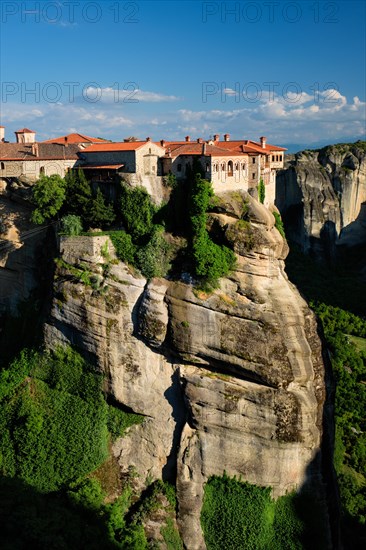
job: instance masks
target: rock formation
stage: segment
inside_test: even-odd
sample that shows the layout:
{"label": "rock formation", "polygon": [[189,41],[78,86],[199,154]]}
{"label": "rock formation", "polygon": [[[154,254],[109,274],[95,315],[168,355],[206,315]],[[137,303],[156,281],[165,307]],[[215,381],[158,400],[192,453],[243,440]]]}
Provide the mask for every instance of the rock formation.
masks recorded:
{"label": "rock formation", "polygon": [[[114,443],[113,450],[124,474],[134,473],[131,478],[136,487],[144,488],[148,478],[174,479],[177,485],[178,523],[186,548],[190,550],[205,548],[200,525],[200,515],[205,481],[214,474],[240,475],[249,482],[272,487],[275,497],[313,481],[323,499],[320,460],[323,409],[325,398],[324,369],[315,318],[284,272],[284,259],[288,252],[287,244],[274,226],[275,220],[267,209],[245,194],[223,194],[210,217],[211,228],[233,245],[238,258],[237,270],[229,277],[221,280],[219,289],[207,295],[181,280],[155,279],[148,282],[126,265],[117,261],[108,237],[68,238],[61,241],[61,256],[56,273],[55,294],[51,315],[45,329],[46,345],[54,346],[61,342],[71,343],[96,362],[106,376],[106,388],[112,398],[128,409],[146,416],[143,424],[129,428],[128,435]],[[244,203],[246,207],[246,219],[241,219]]]}
{"label": "rock formation", "polygon": [[277,175],[276,205],[279,209],[286,223],[287,232],[290,238],[302,246],[303,250],[307,252],[311,250],[320,255],[336,256],[336,247],[351,247],[366,243],[366,142],[357,142],[353,144],[339,144],[325,147],[319,150],[306,150],[287,157],[286,168]]}

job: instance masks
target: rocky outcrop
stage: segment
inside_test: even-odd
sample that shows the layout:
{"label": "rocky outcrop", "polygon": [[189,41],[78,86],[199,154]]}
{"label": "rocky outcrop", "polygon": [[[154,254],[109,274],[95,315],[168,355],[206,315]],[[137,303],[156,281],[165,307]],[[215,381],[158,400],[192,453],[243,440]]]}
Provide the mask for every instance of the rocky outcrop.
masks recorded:
{"label": "rocky outcrop", "polygon": [[34,290],[42,284],[42,276],[45,272],[46,250],[44,243],[45,239],[48,235],[47,228],[39,227],[29,223],[30,208],[22,203],[14,202],[4,195],[0,195],[0,315],[16,315],[20,304],[28,299]]}
{"label": "rocky outcrop", "polygon": [[284,218],[288,235],[307,252],[311,250],[323,256],[336,256],[336,247],[351,247],[366,243],[366,142],[357,142],[353,144],[340,144],[326,147],[320,150],[306,150],[287,157],[285,170],[278,173],[277,178],[276,204]]}
{"label": "rocky outcrop", "polygon": [[132,479],[136,487],[144,488],[147,478],[163,478],[176,480],[178,503],[178,524],[186,547],[190,550],[205,548],[200,523],[204,484],[212,474],[240,475],[249,482],[272,487],[275,497],[311,482],[318,488],[319,498],[323,498],[321,478],[320,457],[325,390],[323,362],[314,316],[284,272],[284,261],[289,249],[274,225],[275,220],[266,208],[246,194],[222,195],[210,218],[211,229],[233,245],[238,257],[237,270],[229,277],[221,280],[219,288],[208,295],[181,281],[158,279],[148,282],[116,259],[108,237],[64,240],[61,244],[63,259],[58,266],[53,307],[45,332],[46,345],[54,346],[61,342],[72,343],[95,361],[106,376],[106,386],[111,397],[122,405],[145,416],[145,422],[129,429],[127,436],[115,442],[113,450],[123,473],[134,472]]}

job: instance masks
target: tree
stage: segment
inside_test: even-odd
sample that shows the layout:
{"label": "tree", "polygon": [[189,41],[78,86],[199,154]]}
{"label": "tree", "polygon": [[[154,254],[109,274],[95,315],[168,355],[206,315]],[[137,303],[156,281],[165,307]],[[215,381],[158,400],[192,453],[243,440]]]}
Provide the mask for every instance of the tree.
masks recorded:
{"label": "tree", "polygon": [[263,204],[265,199],[265,185],[263,180],[261,177],[258,187],[258,198],[259,202]]}
{"label": "tree", "polygon": [[84,216],[84,218],[89,225],[94,226],[101,226],[110,225],[115,220],[115,215],[112,204],[106,204],[102,191],[98,187],[95,197],[89,200],[87,210]]}
{"label": "tree", "polygon": [[92,198],[92,191],[90,183],[87,180],[82,169],[78,169],[77,173],[72,170],[67,173],[65,177],[66,195],[67,213],[79,215],[83,218],[88,214],[89,203]]}
{"label": "tree", "polygon": [[31,221],[37,224],[41,224],[57,215],[63,204],[66,197],[65,182],[59,175],[55,174],[50,176],[42,176],[36,183],[33,188],[32,198],[36,207],[32,214]]}

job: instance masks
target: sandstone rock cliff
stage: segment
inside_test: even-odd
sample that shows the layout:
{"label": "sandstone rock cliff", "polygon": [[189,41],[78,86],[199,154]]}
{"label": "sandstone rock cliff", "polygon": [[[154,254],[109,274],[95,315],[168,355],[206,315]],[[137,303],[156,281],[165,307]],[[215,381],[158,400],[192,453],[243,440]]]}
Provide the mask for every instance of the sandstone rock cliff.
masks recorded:
{"label": "sandstone rock cliff", "polygon": [[[200,515],[205,481],[213,474],[235,474],[250,482],[272,487],[275,496],[312,482],[318,486],[319,496],[323,499],[320,454],[325,387],[322,354],[314,316],[284,272],[284,261],[289,249],[274,225],[274,219],[267,209],[248,196],[223,194],[210,219],[211,226],[233,244],[238,257],[237,271],[221,282],[220,288],[208,295],[181,281],[158,279],[148,282],[124,264],[117,262],[108,237],[64,239],[61,244],[62,258],[56,273],[54,302],[50,318],[45,328],[46,345],[54,346],[61,342],[70,342],[91,357],[105,373],[109,392],[112,398],[131,410],[146,415],[141,425],[131,427],[126,437],[116,440],[113,451],[124,474],[134,471],[133,482],[142,489],[148,477],[176,479],[178,503],[178,524],[186,547],[190,550],[205,548],[200,525]],[[246,202],[247,220],[241,219],[244,196]],[[75,275],[75,269],[84,271],[83,283]]]}
{"label": "sandstone rock cliff", "polygon": [[339,144],[312,151],[307,150],[287,157],[286,169],[277,174],[276,204],[285,220],[289,237],[302,246],[305,251],[313,250],[319,254],[335,256],[337,246],[353,247],[366,242],[366,142],[357,142],[353,144]]}

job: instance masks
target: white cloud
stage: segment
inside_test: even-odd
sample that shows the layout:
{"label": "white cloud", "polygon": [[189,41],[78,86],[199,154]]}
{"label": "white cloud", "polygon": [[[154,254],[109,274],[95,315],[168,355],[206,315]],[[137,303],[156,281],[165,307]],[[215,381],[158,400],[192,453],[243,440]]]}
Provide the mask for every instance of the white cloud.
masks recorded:
{"label": "white cloud", "polygon": [[155,92],[141,90],[136,82],[131,82],[126,84],[125,84],[123,89],[109,87],[103,88],[90,86],[83,90],[84,99],[87,98],[93,99],[98,97],[98,102],[113,103],[117,104],[122,103],[127,104],[131,103],[144,102],[150,103],[179,101],[182,98],[172,95],[168,95]]}

